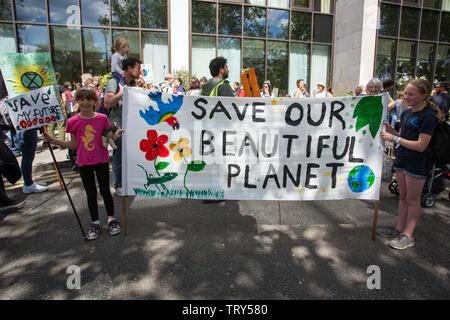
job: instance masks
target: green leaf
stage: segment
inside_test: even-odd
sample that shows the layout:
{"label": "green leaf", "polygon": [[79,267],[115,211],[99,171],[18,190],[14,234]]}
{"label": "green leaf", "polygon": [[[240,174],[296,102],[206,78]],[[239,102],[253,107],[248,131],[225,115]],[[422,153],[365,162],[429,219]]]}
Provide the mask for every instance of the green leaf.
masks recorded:
{"label": "green leaf", "polygon": [[157,163],[155,167],[157,171],[165,169],[168,165],[169,167],[169,163],[167,162],[161,162]]}
{"label": "green leaf", "polygon": [[51,95],[51,88],[49,88],[49,90],[47,92],[48,95]]}
{"label": "green leaf", "polygon": [[369,130],[373,138],[375,138],[377,134],[381,124],[383,110],[382,97],[380,96],[368,96],[361,99],[358,103],[355,109],[353,114],[353,118],[357,118],[356,131],[357,131],[369,124]]}
{"label": "green leaf", "polygon": [[203,161],[193,161],[187,165],[187,170],[191,171],[196,172],[202,171],[206,165],[207,164]]}

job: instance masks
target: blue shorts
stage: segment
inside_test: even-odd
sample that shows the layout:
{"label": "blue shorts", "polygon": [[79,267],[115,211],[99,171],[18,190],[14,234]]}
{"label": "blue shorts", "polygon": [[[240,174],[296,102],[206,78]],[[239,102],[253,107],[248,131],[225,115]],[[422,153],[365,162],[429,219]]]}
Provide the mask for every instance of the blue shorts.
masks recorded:
{"label": "blue shorts", "polygon": [[392,168],[396,171],[400,171],[407,175],[408,175],[416,179],[423,179],[425,180],[429,177],[425,176],[416,174],[410,172],[403,168],[400,168],[395,166]]}

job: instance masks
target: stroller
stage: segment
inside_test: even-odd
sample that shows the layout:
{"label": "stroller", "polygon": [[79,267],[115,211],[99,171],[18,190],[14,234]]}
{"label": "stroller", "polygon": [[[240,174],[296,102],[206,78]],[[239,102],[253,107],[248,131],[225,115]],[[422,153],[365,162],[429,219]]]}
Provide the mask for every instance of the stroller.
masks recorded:
{"label": "stroller", "polygon": [[[426,208],[430,208],[434,206],[437,195],[445,191],[450,184],[450,165],[439,166],[434,163],[430,170],[429,174],[422,191],[421,199],[421,203],[422,207]],[[388,187],[389,191],[394,194],[399,195],[399,191],[398,182],[395,177],[391,182]],[[449,193],[449,201],[450,199],[450,191]]]}

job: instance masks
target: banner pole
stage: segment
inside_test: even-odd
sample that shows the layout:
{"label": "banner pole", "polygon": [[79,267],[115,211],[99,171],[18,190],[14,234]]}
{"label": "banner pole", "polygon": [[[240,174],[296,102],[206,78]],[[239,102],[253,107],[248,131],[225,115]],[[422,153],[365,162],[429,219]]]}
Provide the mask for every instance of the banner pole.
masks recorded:
{"label": "banner pole", "polygon": [[[63,184],[62,183],[60,174],[56,167],[55,162],[53,165],[56,173],[57,175],[61,190],[64,190]],[[47,128],[47,126],[44,126],[43,129],[44,132],[47,133],[48,133]]]}
{"label": "banner pole", "polygon": [[127,227],[126,219],[127,203],[127,196],[123,196],[122,199],[122,230],[123,236],[126,236],[127,231],[126,227]]}
{"label": "banner pole", "polygon": [[[54,164],[58,174],[60,177],[65,191],[71,205],[76,218],[84,239],[84,240],[88,240],[82,226],[81,222],[77,213],[69,192],[62,175],[55,157],[50,143],[47,143],[47,145],[51,154]],[[40,128],[42,134],[43,130],[44,129]]]}
{"label": "banner pole", "polygon": [[372,240],[375,241],[376,239],[377,220],[378,216],[379,204],[379,200],[376,200],[375,203],[374,213],[373,222],[372,236]]}

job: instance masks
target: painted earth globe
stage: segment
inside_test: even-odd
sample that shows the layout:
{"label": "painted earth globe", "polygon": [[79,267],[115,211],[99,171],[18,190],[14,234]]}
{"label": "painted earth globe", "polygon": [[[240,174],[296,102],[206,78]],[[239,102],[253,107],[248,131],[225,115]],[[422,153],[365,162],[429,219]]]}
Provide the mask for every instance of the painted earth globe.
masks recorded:
{"label": "painted earth globe", "polygon": [[368,190],[373,184],[375,180],[375,176],[373,172],[370,167],[364,165],[360,165],[353,168],[350,172],[348,176],[348,184],[350,189],[355,193],[360,193]]}

